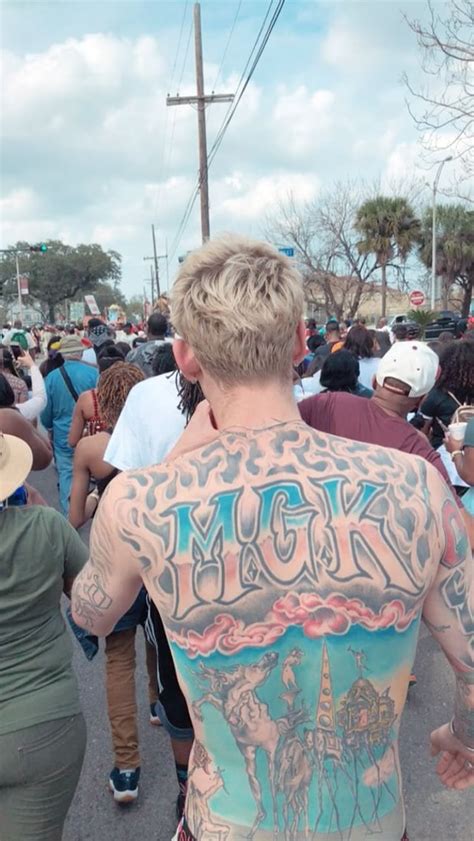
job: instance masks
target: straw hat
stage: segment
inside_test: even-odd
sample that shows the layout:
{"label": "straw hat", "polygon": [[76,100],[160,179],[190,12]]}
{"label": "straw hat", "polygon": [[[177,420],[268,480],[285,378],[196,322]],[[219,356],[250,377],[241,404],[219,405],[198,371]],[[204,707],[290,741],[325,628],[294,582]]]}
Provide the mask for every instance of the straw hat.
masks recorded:
{"label": "straw hat", "polygon": [[21,439],[12,435],[4,434],[0,432],[0,500],[5,500],[24,483],[31,469],[33,461],[33,456],[32,451],[29,445]]}
{"label": "straw hat", "polygon": [[63,357],[75,356],[80,358],[84,350],[84,348],[79,337],[71,335],[67,335],[62,338],[59,345],[59,350]]}

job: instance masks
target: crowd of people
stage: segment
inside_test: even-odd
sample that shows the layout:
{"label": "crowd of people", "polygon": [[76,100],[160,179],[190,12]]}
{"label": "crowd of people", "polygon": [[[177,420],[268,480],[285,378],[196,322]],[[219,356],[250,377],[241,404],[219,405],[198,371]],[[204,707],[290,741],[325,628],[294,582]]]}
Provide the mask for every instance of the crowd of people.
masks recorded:
{"label": "crowd of people", "polygon": [[[392,335],[383,319],[373,331],[360,318],[351,323],[305,321],[301,279],[289,260],[268,245],[230,236],[206,244],[186,259],[172,288],[171,317],[153,312],[144,331],[92,318],[85,329],[26,331],[19,322],[4,331],[0,367],[0,841],[59,841],[81,772],[87,738],[72,661],[73,643],[92,661],[105,638],[105,685],[114,764],[107,783],[119,806],[137,800],[141,773],[135,677],[137,628],[144,629],[150,722],[169,733],[177,780],[177,841],[232,841],[241,837],[359,841],[376,832],[385,841],[407,839],[398,751],[399,725],[413,671],[419,624],[422,618],[446,655],[457,681],[451,721],[430,734],[439,777],[445,786],[459,790],[474,785],[474,602],[471,547],[474,542],[474,330],[428,343],[399,330]],[[34,488],[34,472],[52,464],[56,468],[61,513],[50,507]],[[80,529],[92,520],[90,551]],[[62,596],[71,601],[63,615]]]}

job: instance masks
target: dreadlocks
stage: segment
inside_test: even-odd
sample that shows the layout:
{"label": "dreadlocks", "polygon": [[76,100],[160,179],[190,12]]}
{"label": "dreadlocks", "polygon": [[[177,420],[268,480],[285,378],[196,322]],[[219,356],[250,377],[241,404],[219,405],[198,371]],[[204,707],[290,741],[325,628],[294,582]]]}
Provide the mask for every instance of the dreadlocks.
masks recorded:
{"label": "dreadlocks", "polygon": [[199,383],[192,383],[186,379],[182,373],[177,371],[177,385],[179,402],[178,403],[178,409],[185,415],[186,423],[188,423],[200,402],[205,398]]}
{"label": "dreadlocks", "polygon": [[107,428],[113,428],[116,423],[131,389],[138,383],[145,379],[144,375],[140,369],[134,365],[119,361],[103,372],[100,377],[97,390],[97,395],[100,414]]}

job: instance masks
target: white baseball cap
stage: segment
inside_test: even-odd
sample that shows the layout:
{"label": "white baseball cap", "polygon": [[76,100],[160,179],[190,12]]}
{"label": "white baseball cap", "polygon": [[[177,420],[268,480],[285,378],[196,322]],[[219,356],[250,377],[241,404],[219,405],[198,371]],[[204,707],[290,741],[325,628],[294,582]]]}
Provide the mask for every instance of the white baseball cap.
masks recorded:
{"label": "white baseball cap", "polygon": [[[377,385],[384,387],[385,378],[393,378],[410,387],[407,397],[418,398],[424,396],[433,388],[439,373],[439,360],[437,354],[428,347],[425,343],[416,341],[406,341],[404,342],[396,342],[384,356],[381,360],[376,376]],[[397,392],[397,389],[392,386],[388,386],[389,390]]]}

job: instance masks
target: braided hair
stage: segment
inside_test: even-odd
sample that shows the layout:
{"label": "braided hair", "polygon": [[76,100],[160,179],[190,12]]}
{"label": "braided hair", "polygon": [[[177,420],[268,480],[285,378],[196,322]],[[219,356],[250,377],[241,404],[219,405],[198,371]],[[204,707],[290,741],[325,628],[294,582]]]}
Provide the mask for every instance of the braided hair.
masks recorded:
{"label": "braided hair", "polygon": [[189,422],[197,407],[205,398],[200,385],[198,382],[192,383],[184,377],[182,373],[177,371],[177,385],[179,402],[178,403],[178,408],[184,415],[187,423]]}
{"label": "braided hair", "polygon": [[100,415],[108,429],[114,427],[122,410],[129,393],[134,386],[145,379],[144,374],[136,365],[118,361],[100,375],[97,391],[97,396]]}

